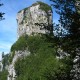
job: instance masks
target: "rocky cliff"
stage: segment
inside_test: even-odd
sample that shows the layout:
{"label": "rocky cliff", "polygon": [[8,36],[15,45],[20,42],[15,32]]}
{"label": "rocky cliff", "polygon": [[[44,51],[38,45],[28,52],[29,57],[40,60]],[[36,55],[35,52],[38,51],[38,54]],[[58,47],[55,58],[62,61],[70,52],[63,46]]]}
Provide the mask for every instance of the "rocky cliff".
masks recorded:
{"label": "rocky cliff", "polygon": [[[40,2],[36,2],[36,3],[29,7],[22,10],[18,12],[17,16],[18,30],[18,37],[19,37],[26,34],[29,36],[30,35],[35,35],[39,33],[46,34],[51,32],[49,31],[53,28],[49,27],[52,25],[52,10],[50,6],[44,3]],[[16,62],[18,58],[24,58],[26,56],[30,55],[30,52],[27,50],[23,50],[25,51],[18,50],[20,51],[15,51],[15,54],[13,58],[11,63],[8,68],[8,74],[9,72],[7,80],[15,80],[16,76],[16,73],[14,68],[15,62]]]}
{"label": "rocky cliff", "polygon": [[24,58],[26,56],[30,55],[30,52],[26,50],[24,51],[15,51],[15,54],[11,64],[9,65],[8,70],[8,76],[7,80],[15,80],[16,76],[17,78],[14,66],[16,61],[20,58]]}
{"label": "rocky cliff", "polygon": [[3,67],[2,61],[0,61],[0,73],[2,71]]}
{"label": "rocky cliff", "polygon": [[46,33],[50,33],[50,29],[53,29],[49,27],[51,26],[49,25],[52,25],[52,10],[50,6],[44,3],[40,2],[37,2],[35,3],[31,6],[22,10],[18,12],[17,16],[18,30],[18,37],[19,37],[25,34],[30,35],[41,33],[46,34]]}

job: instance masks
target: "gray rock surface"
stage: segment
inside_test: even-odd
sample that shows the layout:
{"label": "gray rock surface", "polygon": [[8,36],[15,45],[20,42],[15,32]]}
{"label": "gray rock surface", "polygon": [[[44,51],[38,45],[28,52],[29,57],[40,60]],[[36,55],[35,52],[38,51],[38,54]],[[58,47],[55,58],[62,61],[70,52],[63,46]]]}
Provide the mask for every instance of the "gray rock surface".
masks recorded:
{"label": "gray rock surface", "polygon": [[58,48],[57,53],[56,59],[57,58],[58,59],[62,59],[69,56],[71,55],[65,52],[60,48]]}
{"label": "gray rock surface", "polygon": [[[52,26],[52,18],[53,20],[52,14],[52,10],[49,5],[46,6],[50,8],[46,13],[46,11],[41,9],[41,5],[43,5],[43,3],[41,4],[38,2],[36,2],[36,3],[29,7],[22,10],[18,12],[17,16],[18,30],[18,37],[19,37],[25,34],[30,35],[41,33],[46,34],[46,33],[50,33],[49,30],[48,30],[43,27],[48,26],[48,28],[51,24]],[[46,9],[45,5],[44,8]]]}
{"label": "gray rock surface", "polygon": [[76,49],[76,52],[77,54],[73,61],[73,68],[72,68],[70,76],[71,76],[72,80],[80,80],[80,49]]}
{"label": "gray rock surface", "polygon": [[13,58],[12,63],[9,65],[8,70],[8,74],[9,72],[7,80],[15,80],[16,76],[17,78],[15,70],[14,65],[17,60],[17,59],[21,58],[25,58],[25,56],[29,56],[30,54],[30,52],[26,50],[24,51],[15,51],[15,54]]}
{"label": "gray rock surface", "polygon": [[0,73],[3,69],[3,65],[1,60],[0,63]]}

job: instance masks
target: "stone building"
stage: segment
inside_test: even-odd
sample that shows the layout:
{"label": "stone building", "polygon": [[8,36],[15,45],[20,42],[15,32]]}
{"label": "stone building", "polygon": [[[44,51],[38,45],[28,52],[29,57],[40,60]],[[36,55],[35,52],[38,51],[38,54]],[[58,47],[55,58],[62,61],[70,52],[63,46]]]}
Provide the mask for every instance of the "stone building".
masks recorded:
{"label": "stone building", "polygon": [[30,35],[41,33],[46,34],[46,33],[50,33],[50,29],[53,29],[50,27],[52,24],[52,17],[53,19],[52,14],[53,14],[52,11],[51,7],[49,5],[42,2],[38,2],[40,1],[37,2],[31,6],[22,10],[18,12],[17,16],[18,30],[18,37],[19,37],[25,34]]}

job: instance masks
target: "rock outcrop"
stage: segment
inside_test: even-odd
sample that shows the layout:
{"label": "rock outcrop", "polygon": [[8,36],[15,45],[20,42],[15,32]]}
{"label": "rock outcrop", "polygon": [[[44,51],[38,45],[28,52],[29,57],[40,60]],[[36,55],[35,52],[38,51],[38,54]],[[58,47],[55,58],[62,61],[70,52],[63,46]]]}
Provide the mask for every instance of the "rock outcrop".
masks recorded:
{"label": "rock outcrop", "polygon": [[19,37],[25,34],[30,35],[34,35],[40,33],[47,34],[45,33],[50,33],[50,30],[53,28],[49,27],[52,25],[52,17],[53,19],[52,14],[52,10],[50,6],[42,2],[36,2],[36,3],[29,7],[22,10],[18,12],[17,16],[18,30],[18,37]]}
{"label": "rock outcrop", "polygon": [[66,57],[69,57],[71,55],[69,54],[66,52],[65,52],[60,48],[57,49],[57,54],[56,58],[58,59],[62,59]]}
{"label": "rock outcrop", "polygon": [[0,73],[3,69],[3,65],[1,60],[0,63]]}
{"label": "rock outcrop", "polygon": [[15,54],[13,58],[12,63],[9,65],[8,70],[8,74],[9,72],[8,77],[8,79],[6,80],[15,80],[16,76],[17,78],[14,66],[15,62],[20,58],[25,58],[25,56],[29,56],[30,54],[30,52],[26,50],[24,51],[15,51]]}
{"label": "rock outcrop", "polygon": [[73,61],[73,68],[72,68],[70,76],[71,76],[72,80],[80,80],[80,49],[76,49],[76,52],[77,54]]}

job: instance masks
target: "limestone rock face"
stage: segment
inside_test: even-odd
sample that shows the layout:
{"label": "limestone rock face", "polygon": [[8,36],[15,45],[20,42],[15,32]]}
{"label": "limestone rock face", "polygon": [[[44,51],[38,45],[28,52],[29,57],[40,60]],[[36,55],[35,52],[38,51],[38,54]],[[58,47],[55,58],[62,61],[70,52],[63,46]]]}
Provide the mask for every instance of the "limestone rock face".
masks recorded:
{"label": "limestone rock face", "polygon": [[0,73],[3,69],[3,65],[1,60],[0,63]]}
{"label": "limestone rock face", "polygon": [[[29,7],[22,10],[18,12],[17,16],[18,30],[18,37],[19,37],[25,34],[30,35],[41,33],[46,34],[46,33],[50,33],[50,31],[49,31],[51,28],[48,26],[52,25],[52,10],[50,6],[44,3],[40,2],[36,2],[36,3]],[[49,30],[47,29],[44,27],[49,27],[49,29]]]}
{"label": "limestone rock face", "polygon": [[30,54],[30,52],[26,50],[24,51],[15,51],[15,54],[11,64],[9,65],[8,70],[8,75],[7,80],[15,80],[15,79],[17,76],[15,70],[14,65],[17,60],[17,59],[21,58],[19,59],[24,58],[26,57],[24,56],[29,56]]}
{"label": "limestone rock face", "polygon": [[77,47],[76,52],[77,53],[73,61],[73,68],[72,68],[70,76],[71,76],[72,80],[80,80],[80,48],[79,50]]}
{"label": "limestone rock face", "polygon": [[[29,7],[22,10],[18,12],[17,16],[18,30],[18,37],[22,36],[26,34],[29,36],[30,35],[35,35],[41,33],[43,34],[50,33],[50,30],[53,28],[49,27],[52,25],[52,10],[50,6],[44,3],[40,2],[36,2],[36,3]],[[17,59],[21,58],[19,59],[26,58],[24,57],[30,55],[30,52],[27,50],[23,50],[25,51],[15,51],[15,54],[12,60],[12,63],[9,65],[8,70],[8,74],[9,72],[7,79],[8,80],[15,80],[17,76],[16,74],[14,65],[17,60]]]}
{"label": "limestone rock face", "polygon": [[58,48],[57,53],[56,59],[57,58],[58,59],[62,59],[69,56],[71,55],[69,54],[66,52],[64,52],[61,48]]}

